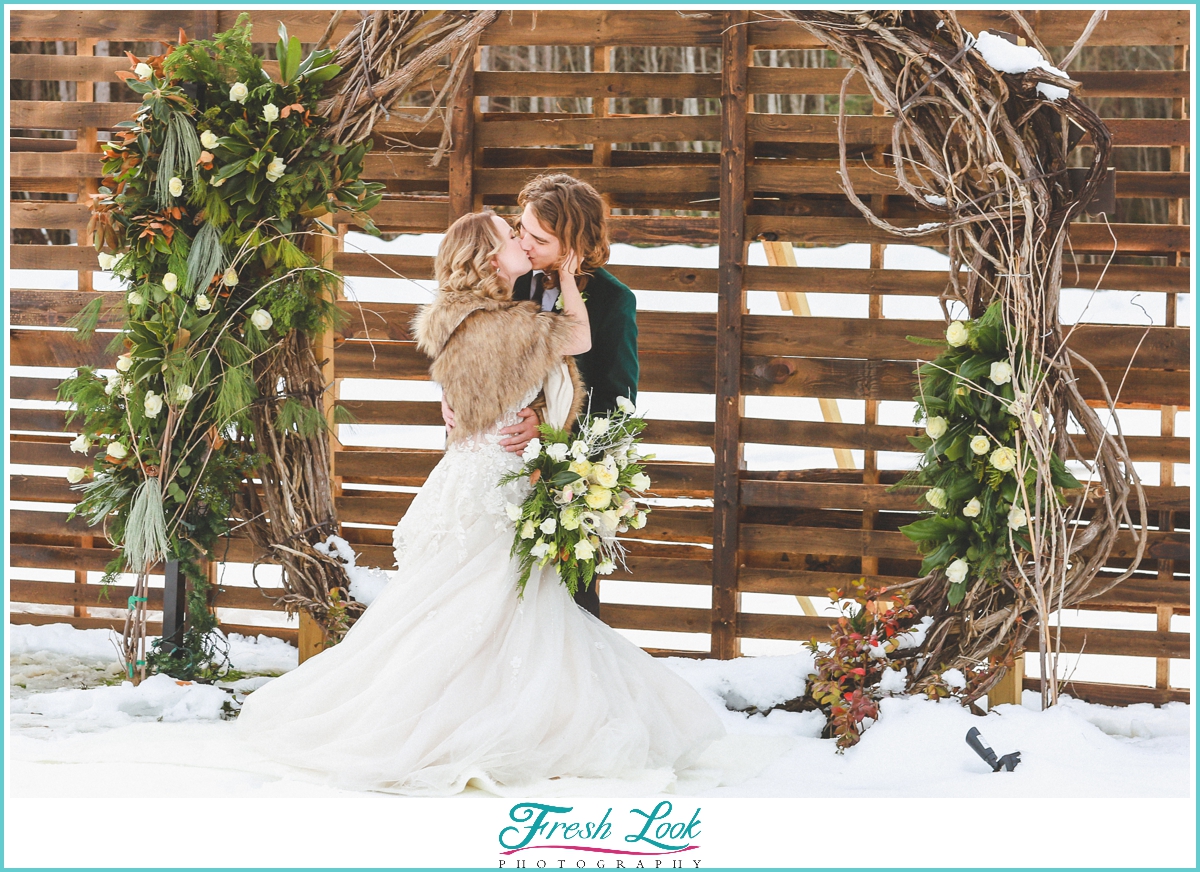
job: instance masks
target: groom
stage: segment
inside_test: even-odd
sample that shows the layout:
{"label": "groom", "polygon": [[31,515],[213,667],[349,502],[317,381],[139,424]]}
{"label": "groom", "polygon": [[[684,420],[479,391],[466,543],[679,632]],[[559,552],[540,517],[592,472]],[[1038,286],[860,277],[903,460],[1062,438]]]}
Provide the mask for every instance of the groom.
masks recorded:
{"label": "groom", "polygon": [[[525,185],[517,200],[523,209],[519,229],[522,246],[534,269],[515,282],[513,300],[534,300],[546,311],[554,311],[558,298],[557,269],[571,250],[579,254],[581,265],[577,283],[585,302],[591,327],[592,349],[574,358],[581,376],[590,392],[590,410],[593,415],[608,415],[616,409],[616,399],[622,395],[636,402],[639,367],[637,349],[636,301],[632,291],[603,268],[608,260],[607,208],[595,188],[562,172],[538,176]],[[509,452],[520,453],[537,433],[538,418],[534,409],[521,409],[519,424],[501,430],[501,443]],[[596,583],[576,594],[576,602],[598,617],[600,609]],[[443,407],[448,426],[453,426],[453,415]]]}

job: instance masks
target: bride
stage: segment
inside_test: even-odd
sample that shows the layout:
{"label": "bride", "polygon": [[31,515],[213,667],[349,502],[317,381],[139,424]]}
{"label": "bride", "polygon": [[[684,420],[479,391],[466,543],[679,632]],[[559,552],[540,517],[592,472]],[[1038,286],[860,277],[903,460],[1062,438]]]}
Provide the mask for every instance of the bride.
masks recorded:
{"label": "bride", "polygon": [[446,452],[393,532],[398,572],[340,643],[255,691],[245,702],[236,729],[266,755],[343,788],[417,795],[449,795],[473,785],[498,794],[592,791],[612,778],[621,785],[661,791],[725,731],[711,708],[687,683],[615,631],[577,606],[551,566],[533,572],[521,598],[517,596],[517,564],[509,554],[515,530],[504,505],[525,499],[524,480],[500,488],[496,482],[522,460],[499,445],[498,429],[517,423],[516,413],[546,391],[546,419],[560,426],[577,413],[583,397],[569,357],[591,347],[587,314],[569,262],[559,270],[565,315],[539,311],[535,303],[511,301],[512,285],[531,265],[508,225],[491,211],[464,216],[449,228],[434,263],[439,292],[414,322],[418,346],[434,360],[430,371],[457,415]]}

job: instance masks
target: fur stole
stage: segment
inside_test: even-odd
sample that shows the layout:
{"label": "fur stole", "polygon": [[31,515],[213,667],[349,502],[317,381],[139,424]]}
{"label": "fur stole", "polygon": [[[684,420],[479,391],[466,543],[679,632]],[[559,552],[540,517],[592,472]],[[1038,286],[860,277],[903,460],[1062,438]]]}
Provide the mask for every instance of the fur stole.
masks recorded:
{"label": "fur stole", "polygon": [[[446,402],[455,412],[456,425],[447,439],[449,444],[491,429],[508,411],[517,408],[533,389],[541,386],[549,370],[564,361],[562,350],[572,336],[570,317],[541,311],[535,303],[491,300],[469,293],[439,291],[433,303],[420,308],[412,325],[418,348],[433,360],[430,376],[442,386]],[[566,359],[575,390],[569,422],[573,422],[585,400],[585,390],[572,357]]]}

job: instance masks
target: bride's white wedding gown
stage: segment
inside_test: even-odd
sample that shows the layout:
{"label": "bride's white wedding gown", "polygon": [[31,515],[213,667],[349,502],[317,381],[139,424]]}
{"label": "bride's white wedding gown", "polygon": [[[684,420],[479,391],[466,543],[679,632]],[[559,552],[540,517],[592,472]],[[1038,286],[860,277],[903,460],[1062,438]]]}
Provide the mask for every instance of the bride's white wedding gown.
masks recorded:
{"label": "bride's white wedding gown", "polygon": [[[517,563],[509,557],[515,528],[505,513],[505,502],[521,502],[528,486],[523,480],[498,489],[501,474],[519,467],[521,458],[502,449],[494,432],[448,448],[394,531],[398,572],[340,643],[252,693],[239,716],[237,730],[270,758],[310,771],[309,777],[347,788],[430,795],[458,794],[469,783],[499,794],[563,791],[573,784],[586,792],[592,779],[620,780],[643,791],[664,789],[725,731],[713,710],[689,684],[575,603],[550,567],[534,571],[520,600],[516,591]],[[518,422],[511,412],[495,429]]]}

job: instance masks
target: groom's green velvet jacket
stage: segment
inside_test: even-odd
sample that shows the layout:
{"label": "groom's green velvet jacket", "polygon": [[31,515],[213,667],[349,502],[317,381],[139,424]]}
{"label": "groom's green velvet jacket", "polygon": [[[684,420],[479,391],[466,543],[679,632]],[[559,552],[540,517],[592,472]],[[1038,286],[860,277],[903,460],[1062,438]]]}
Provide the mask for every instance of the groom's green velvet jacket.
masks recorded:
{"label": "groom's green velvet jacket", "polygon": [[[617,396],[625,396],[636,402],[639,368],[637,347],[636,300],[632,291],[604,269],[598,269],[588,280],[583,290],[590,324],[592,343],[591,350],[575,357],[580,374],[591,393],[591,413],[607,414],[615,410]],[[531,272],[517,279],[514,287],[513,300],[530,300]]]}

